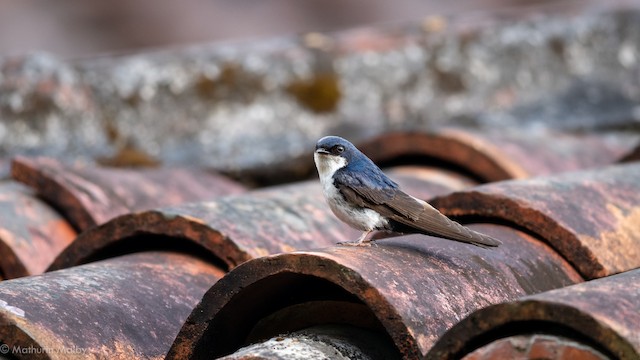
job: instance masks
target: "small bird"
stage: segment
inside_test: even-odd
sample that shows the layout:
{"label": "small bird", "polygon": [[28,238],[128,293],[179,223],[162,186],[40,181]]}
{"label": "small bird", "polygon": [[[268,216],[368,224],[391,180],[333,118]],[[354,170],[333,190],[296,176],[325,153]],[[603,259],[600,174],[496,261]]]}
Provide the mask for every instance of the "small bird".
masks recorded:
{"label": "small bird", "polygon": [[356,242],[347,244],[360,246],[368,244],[371,240],[366,239],[372,231],[381,230],[405,233],[423,233],[484,247],[499,246],[501,242],[489,236],[474,231],[448,218],[426,202],[403,192],[395,182],[390,179],[365,155],[347,140],[336,136],[325,136],[318,141],[315,148],[314,159],[319,175],[325,198],[333,213],[341,220],[356,229],[365,231]]}

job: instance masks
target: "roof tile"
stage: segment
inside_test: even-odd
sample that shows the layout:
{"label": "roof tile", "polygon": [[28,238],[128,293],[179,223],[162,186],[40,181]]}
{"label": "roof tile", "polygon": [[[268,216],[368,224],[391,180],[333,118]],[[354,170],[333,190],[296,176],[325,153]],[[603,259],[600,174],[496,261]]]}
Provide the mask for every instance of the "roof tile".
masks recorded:
{"label": "roof tile", "polygon": [[[276,253],[334,245],[336,242],[356,239],[358,232],[336,219],[326,204],[318,180],[290,185],[268,188],[240,195],[223,197],[207,202],[199,202],[123,215],[83,233],[57,258],[50,269],[58,269],[76,265],[105,256],[105,249],[113,250],[116,243],[123,252],[129,247],[135,247],[139,239],[144,240],[146,234],[161,235],[168,246],[178,250],[188,241],[217,257],[230,268],[252,258]],[[448,182],[446,174],[404,168],[404,170],[390,173],[406,190],[416,196],[427,198],[459,189],[464,185],[455,178]],[[161,245],[146,243],[150,249]]]}
{"label": "roof tile", "polygon": [[0,282],[0,337],[3,343],[40,352],[46,351],[44,358],[58,359],[77,354],[82,358],[150,359],[163,357],[181,325],[208,287],[222,276],[223,272],[208,262],[190,255],[165,252],[143,252],[115,258],[45,274]]}
{"label": "roof tile", "polygon": [[244,191],[243,187],[230,180],[203,169],[191,168],[175,168],[128,169],[99,167],[91,165],[66,165],[54,159],[48,158],[33,158],[17,157],[12,163],[12,174],[15,179],[34,188],[37,193],[59,209],[76,228],[84,230],[107,221],[116,216],[132,212],[191,201],[201,201],[225,194],[239,193]]}
{"label": "roof tile", "polygon": [[56,255],[71,243],[76,236],[76,231],[53,209],[36,196],[32,190],[23,185],[10,180],[0,181],[0,278],[7,279],[43,273],[53,261]]}
{"label": "roof tile", "polygon": [[[444,332],[467,314],[485,306],[583,281],[569,264],[543,243],[519,231],[503,226],[483,224],[472,227],[504,241],[502,246],[492,250],[423,235],[413,235],[379,240],[370,248],[338,247],[315,251],[301,251],[254,259],[237,267],[210,289],[185,323],[167,359],[223,355],[240,348],[252,328],[271,313],[300,303],[335,301],[365,306],[359,325],[366,319],[389,335],[404,358],[415,358],[427,352]],[[345,320],[336,319],[321,305],[304,314],[319,324]],[[288,323],[290,316],[272,317],[266,326],[274,331],[297,330],[296,323]]]}
{"label": "roof tile", "polygon": [[361,142],[358,147],[374,161],[381,164],[398,162],[407,157],[414,163],[447,165],[484,182],[523,178],[598,167],[613,164],[632,151],[633,146],[637,143],[637,138],[629,136],[603,136],[583,134],[579,135],[549,131],[530,131],[524,132],[518,129],[487,130],[483,131],[458,128],[443,128],[430,132],[390,132]]}
{"label": "roof tile", "polygon": [[[640,356],[640,281],[640,269],[634,270],[531,296],[524,297],[515,301],[492,306],[479,310],[462,320],[442,337],[429,353],[430,358],[445,359],[458,358],[468,352],[467,345],[474,341],[478,347],[491,347],[493,342],[503,337],[508,339],[517,335],[525,329],[527,333],[534,333],[553,336],[549,340],[557,346],[564,347],[567,341],[557,337],[559,331],[578,345],[602,351],[607,357],[622,359],[636,359]],[[564,359],[563,356],[549,359]],[[574,345],[569,348],[578,347]]]}
{"label": "roof tile", "polygon": [[496,219],[520,226],[540,236],[566,258],[587,278],[596,278],[640,267],[640,233],[634,229],[640,221],[640,163],[627,164],[518,181],[509,181],[493,183],[434,199],[432,203],[446,215],[455,216],[473,216],[489,219]]}

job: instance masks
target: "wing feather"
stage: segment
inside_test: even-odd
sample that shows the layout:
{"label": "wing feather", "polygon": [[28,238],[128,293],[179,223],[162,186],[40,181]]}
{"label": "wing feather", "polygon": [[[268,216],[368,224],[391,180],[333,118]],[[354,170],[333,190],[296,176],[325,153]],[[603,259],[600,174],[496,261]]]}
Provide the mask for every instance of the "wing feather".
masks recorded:
{"label": "wing feather", "polygon": [[502,242],[487,235],[476,232],[446,217],[426,202],[411,196],[401,191],[397,186],[378,187],[364,184],[357,174],[343,174],[335,178],[335,184],[347,201],[355,205],[375,210],[381,215],[405,226],[421,232],[450,239],[474,244],[480,246],[498,246]]}

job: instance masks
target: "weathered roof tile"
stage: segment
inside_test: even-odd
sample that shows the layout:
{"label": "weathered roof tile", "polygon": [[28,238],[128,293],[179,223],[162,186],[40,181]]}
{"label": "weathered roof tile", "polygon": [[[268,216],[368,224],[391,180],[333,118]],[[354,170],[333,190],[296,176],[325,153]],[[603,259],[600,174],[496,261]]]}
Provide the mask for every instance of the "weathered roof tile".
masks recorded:
{"label": "weathered roof tile", "polygon": [[[502,226],[485,224],[472,227],[502,240],[504,244],[496,249],[487,249],[424,235],[414,235],[385,239],[368,248],[337,247],[316,251],[303,251],[259,258],[238,266],[210,289],[184,325],[169,353],[168,359],[213,357],[233,352],[243,345],[252,331],[262,328],[261,338],[278,335],[268,331],[281,332],[298,330],[305,327],[335,322],[344,322],[382,332],[391,338],[404,358],[416,358],[427,352],[444,332],[467,314],[485,306],[580,282],[581,278],[568,263],[540,241],[516,230]],[[337,311],[330,311],[332,305],[346,309],[350,306],[359,307],[361,316],[355,320]],[[285,310],[289,307],[303,304],[304,319]]]}
{"label": "weathered roof tile", "polygon": [[496,219],[523,227],[529,231],[538,235],[550,244],[566,258],[587,278],[596,278],[640,267],[640,234],[636,229],[636,224],[640,223],[640,163],[627,164],[518,181],[508,181],[489,184],[434,199],[432,203],[445,214],[456,216],[473,216],[488,219]]}
{"label": "weathered roof tile", "polygon": [[0,282],[0,338],[5,345],[30,349],[42,359],[62,359],[77,355],[81,358],[158,359],[164,356],[183,322],[206,290],[223,275],[223,271],[208,262],[191,255],[168,252],[142,252],[41,275]]}
{"label": "weathered roof tile", "polygon": [[0,181],[0,278],[8,279],[12,278],[39,274],[49,267],[55,258],[76,236],[76,232],[64,218],[35,195],[32,190],[23,185],[10,180]]}
{"label": "weathered roof tile", "polygon": [[390,132],[361,142],[358,147],[374,161],[381,164],[399,162],[407,158],[416,163],[449,167],[484,182],[523,178],[605,166],[615,163],[623,157],[631,152],[637,141],[636,137],[618,135],[618,136],[579,135],[549,131],[523,131],[519,129],[507,129],[482,131],[458,128],[442,128],[432,132]]}
{"label": "weathered roof tile", "polygon": [[[144,240],[146,234],[161,235],[168,246],[178,250],[188,241],[196,244],[216,256],[230,268],[252,258],[288,251],[330,246],[338,242],[355,239],[359,233],[336,218],[326,204],[318,180],[258,190],[241,195],[223,197],[207,202],[199,202],[124,215],[81,234],[54,262],[52,269],[65,268],[106,256],[104,250],[113,250],[116,243],[121,252],[129,247],[141,248],[137,240]],[[416,196],[427,198],[461,188],[464,184],[454,178],[445,185],[446,175],[406,168],[402,171],[389,173],[408,191]],[[160,244],[146,243],[149,250]]]}
{"label": "weathered roof tile", "polygon": [[[441,338],[429,354],[430,359],[448,359],[459,358],[471,352],[470,343],[481,348],[478,352],[488,352],[486,359],[495,359],[490,347],[501,338],[511,339],[522,333],[549,335],[548,341],[557,346],[567,346],[565,337],[578,344],[569,347],[593,349],[592,353],[603,352],[608,358],[627,359],[640,359],[640,278],[640,269],[631,271],[531,296],[524,297],[515,301],[491,306],[480,310],[463,319]],[[506,346],[513,348],[507,341]]]}
{"label": "weathered roof tile", "polygon": [[15,179],[34,188],[37,193],[62,212],[69,221],[80,230],[84,230],[107,221],[116,216],[132,212],[191,201],[201,201],[222,195],[244,192],[244,187],[230,180],[203,169],[191,168],[167,168],[133,169],[109,168],[90,165],[66,165],[54,159],[48,158],[32,158],[18,157],[13,161],[12,174]]}

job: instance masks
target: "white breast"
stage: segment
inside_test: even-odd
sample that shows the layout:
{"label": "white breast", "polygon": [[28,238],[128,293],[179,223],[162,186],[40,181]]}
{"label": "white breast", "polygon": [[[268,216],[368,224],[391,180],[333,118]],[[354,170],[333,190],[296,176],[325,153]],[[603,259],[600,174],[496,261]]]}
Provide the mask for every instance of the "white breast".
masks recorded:
{"label": "white breast", "polygon": [[342,157],[338,156],[314,154],[314,158],[325,198],[333,213],[342,221],[359,230],[366,231],[385,228],[388,221],[373,210],[352,205],[346,202],[334,184],[333,177],[336,171],[346,166],[348,162]]}

